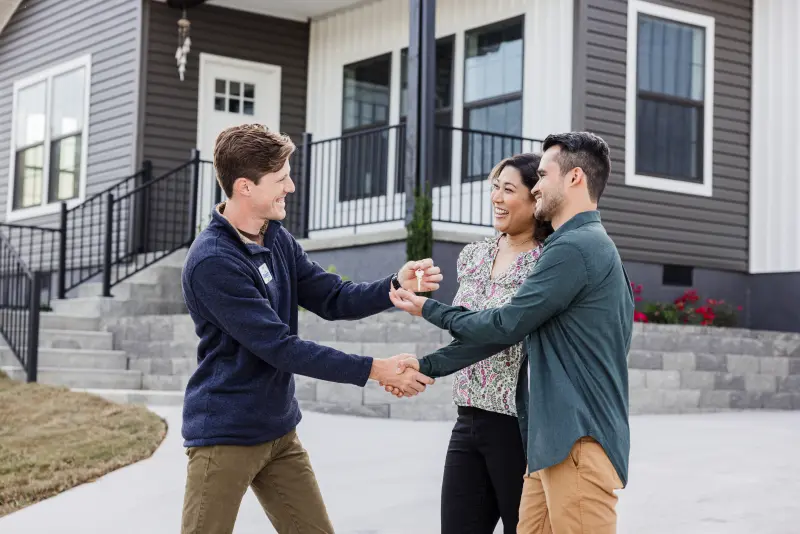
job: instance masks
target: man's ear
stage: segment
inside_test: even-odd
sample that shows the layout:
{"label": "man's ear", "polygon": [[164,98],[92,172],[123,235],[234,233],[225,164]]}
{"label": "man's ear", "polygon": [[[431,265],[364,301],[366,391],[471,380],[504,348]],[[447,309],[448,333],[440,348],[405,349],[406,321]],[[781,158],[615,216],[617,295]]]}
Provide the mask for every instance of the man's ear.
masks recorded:
{"label": "man's ear", "polygon": [[585,178],[585,174],[580,167],[576,167],[571,170],[569,174],[570,184],[568,185],[573,186],[579,185]]}
{"label": "man's ear", "polygon": [[233,190],[237,192],[240,196],[250,196],[250,191],[249,182],[245,177],[240,177],[235,180],[233,186]]}

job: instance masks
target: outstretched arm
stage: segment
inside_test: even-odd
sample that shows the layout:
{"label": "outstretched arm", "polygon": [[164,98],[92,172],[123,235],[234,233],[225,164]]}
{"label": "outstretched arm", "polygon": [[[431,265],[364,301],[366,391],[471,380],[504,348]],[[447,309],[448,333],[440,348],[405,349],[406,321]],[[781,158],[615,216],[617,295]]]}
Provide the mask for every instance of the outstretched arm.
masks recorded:
{"label": "outstretched arm", "polygon": [[573,244],[556,242],[545,248],[531,273],[508,304],[501,307],[480,311],[470,311],[460,307],[449,306],[431,299],[424,299],[400,290],[392,293],[390,298],[397,307],[421,316],[431,323],[443,329],[449,330],[454,338],[468,345],[503,344],[512,345],[522,340],[546,321],[566,309],[573,300],[586,285],[588,279],[585,262],[580,251]]}
{"label": "outstretched arm", "polygon": [[424,357],[419,359],[420,372],[432,378],[447,376],[467,367],[501,352],[513,344],[466,344],[454,339],[449,345],[440,348]]}
{"label": "outstretched arm", "polygon": [[[299,243],[294,240],[298,299],[298,304],[326,320],[348,320],[364,318],[384,311],[392,306],[391,301],[387,298],[391,285],[392,275],[378,281],[369,283],[357,283],[342,280],[339,275],[325,271],[318,263],[312,261]],[[438,283],[442,278],[438,267],[434,267],[431,259],[418,262],[410,262],[403,266],[397,274],[399,280],[404,287],[416,289],[416,278],[414,271],[420,268],[425,270],[421,286],[423,291],[432,291],[438,289]]]}

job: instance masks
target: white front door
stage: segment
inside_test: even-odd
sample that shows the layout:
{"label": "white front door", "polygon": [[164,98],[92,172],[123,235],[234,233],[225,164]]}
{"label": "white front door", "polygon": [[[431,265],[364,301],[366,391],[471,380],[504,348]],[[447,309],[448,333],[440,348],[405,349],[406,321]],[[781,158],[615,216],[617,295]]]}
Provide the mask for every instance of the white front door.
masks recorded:
{"label": "white front door", "polygon": [[[201,53],[199,60],[199,79],[197,145],[201,160],[211,162],[216,138],[221,131],[229,127],[247,123],[262,123],[271,130],[280,131],[281,79],[281,68],[278,66]],[[202,164],[198,192],[198,222],[203,228],[207,223],[213,205],[217,184],[212,164]]]}

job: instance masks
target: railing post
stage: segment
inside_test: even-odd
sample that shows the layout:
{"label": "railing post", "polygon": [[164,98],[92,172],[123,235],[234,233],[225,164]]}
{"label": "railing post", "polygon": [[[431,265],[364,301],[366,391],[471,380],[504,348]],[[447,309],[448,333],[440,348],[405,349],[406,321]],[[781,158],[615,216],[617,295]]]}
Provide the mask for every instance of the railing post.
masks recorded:
{"label": "railing post", "polygon": [[105,219],[105,228],[104,247],[103,264],[102,287],[102,296],[106,297],[110,297],[111,279],[112,247],[113,223],[113,211],[114,197],[112,193],[108,193],[107,197]]}
{"label": "railing post", "polygon": [[59,246],[58,280],[58,288],[57,286],[58,299],[64,299],[66,291],[66,261],[67,239],[67,206],[66,202],[61,202],[60,211],[60,223]]}
{"label": "railing post", "polygon": [[301,204],[302,230],[301,234],[303,238],[307,238],[309,234],[310,212],[311,173],[311,154],[313,137],[311,133],[305,131],[302,136],[302,188],[301,192],[302,198]]}
{"label": "railing post", "polygon": [[39,326],[41,290],[41,273],[35,270],[32,275],[30,300],[29,302],[30,306],[28,322],[27,343],[27,356],[26,360],[27,368],[27,382],[37,382],[38,360],[39,330]]}
{"label": "railing post", "polygon": [[197,223],[198,203],[199,180],[200,170],[200,152],[196,149],[192,149],[192,177],[190,198],[189,205],[189,231],[188,244],[192,243],[196,237],[198,222]]}
{"label": "railing post", "polygon": [[[137,222],[134,227],[138,230],[138,241],[137,252],[143,254],[147,252],[147,246],[149,235],[149,191],[144,190],[138,199],[133,199],[136,204]],[[152,161],[146,160],[142,164],[141,184],[149,183],[152,179],[153,171]]]}

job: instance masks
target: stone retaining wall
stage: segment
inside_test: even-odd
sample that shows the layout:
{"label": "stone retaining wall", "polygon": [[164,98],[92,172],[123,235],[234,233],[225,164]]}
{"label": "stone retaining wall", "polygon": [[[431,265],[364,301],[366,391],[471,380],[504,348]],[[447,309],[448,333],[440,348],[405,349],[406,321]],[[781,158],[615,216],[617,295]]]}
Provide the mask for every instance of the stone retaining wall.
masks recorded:
{"label": "stone retaining wall", "polygon": [[[800,409],[800,335],[707,327],[636,324],[629,359],[630,413],[679,413],[747,409]],[[189,316],[132,317],[113,321],[106,327],[115,333],[115,347],[128,351],[131,367],[145,372],[145,388],[181,390],[194,366],[196,341]],[[359,321],[327,322],[309,313],[301,313],[300,336],[351,353],[385,357],[404,352],[422,356],[449,342],[449,334],[407,314],[392,311]],[[452,377],[441,378],[423,394],[409,399],[395,399],[372,381],[365,388],[325,382],[297,376],[297,397],[306,409],[365,416],[428,420],[453,419],[456,413],[451,399]]]}

